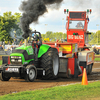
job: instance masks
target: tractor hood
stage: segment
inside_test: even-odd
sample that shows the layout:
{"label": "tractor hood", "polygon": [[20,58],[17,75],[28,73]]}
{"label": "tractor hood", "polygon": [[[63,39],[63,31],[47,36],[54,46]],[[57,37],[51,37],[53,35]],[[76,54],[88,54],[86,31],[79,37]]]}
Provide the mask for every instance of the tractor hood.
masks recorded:
{"label": "tractor hood", "polygon": [[[19,47],[12,51],[12,54],[11,52],[10,57],[13,56],[19,56],[23,59],[22,60],[23,65],[24,63],[28,63],[33,60],[34,60],[34,55],[35,57],[33,47],[31,46],[27,46],[23,45]],[[47,44],[42,44],[39,49],[38,54],[38,58],[39,58],[44,54],[47,52],[50,47],[51,46],[45,45]]]}
{"label": "tractor hood", "polygon": [[24,64],[28,63],[32,60],[34,60],[34,52],[32,46],[27,46],[23,45],[19,47],[12,51],[12,54],[11,52],[10,57],[13,56],[20,56],[22,59],[22,64]]}
{"label": "tractor hood", "polygon": [[33,54],[33,50],[32,46],[27,46],[23,45],[15,49],[16,51],[20,50],[18,51],[22,50],[26,50],[28,54],[28,55],[32,55]]}

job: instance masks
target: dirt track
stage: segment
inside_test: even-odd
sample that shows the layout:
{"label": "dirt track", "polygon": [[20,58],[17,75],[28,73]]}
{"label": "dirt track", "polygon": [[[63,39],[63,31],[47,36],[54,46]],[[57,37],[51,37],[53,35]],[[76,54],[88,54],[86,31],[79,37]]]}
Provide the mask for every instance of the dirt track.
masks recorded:
{"label": "dirt track", "polygon": [[[36,82],[25,82],[25,80],[23,79],[15,79],[11,78],[8,82],[0,81],[0,95],[8,94],[9,93],[13,93],[21,91],[31,90],[43,88],[53,87],[54,86],[65,85],[67,84],[80,82],[82,81],[82,77],[78,77],[80,78],[74,79],[59,78],[56,80],[38,80],[38,79],[34,81]],[[100,63],[94,63],[93,70],[92,69],[92,74],[90,75],[88,75],[88,81],[100,80]]]}

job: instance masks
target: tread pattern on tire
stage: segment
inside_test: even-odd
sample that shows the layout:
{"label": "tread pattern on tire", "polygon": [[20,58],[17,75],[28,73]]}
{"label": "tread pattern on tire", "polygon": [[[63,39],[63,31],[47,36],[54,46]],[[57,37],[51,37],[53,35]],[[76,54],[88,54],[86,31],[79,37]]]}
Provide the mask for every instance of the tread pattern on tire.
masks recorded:
{"label": "tread pattern on tire", "polygon": [[[58,56],[58,62],[59,62],[59,56],[58,56],[58,52],[56,48],[49,48],[49,50],[40,58],[40,66],[42,68],[45,70],[45,76],[42,76],[42,79],[54,79],[57,78],[58,74],[57,75],[54,75],[54,72],[53,72],[53,57],[56,55]],[[59,71],[59,68],[58,68],[58,71]],[[59,65],[59,64],[58,65]],[[59,66],[58,66],[59,67]]]}

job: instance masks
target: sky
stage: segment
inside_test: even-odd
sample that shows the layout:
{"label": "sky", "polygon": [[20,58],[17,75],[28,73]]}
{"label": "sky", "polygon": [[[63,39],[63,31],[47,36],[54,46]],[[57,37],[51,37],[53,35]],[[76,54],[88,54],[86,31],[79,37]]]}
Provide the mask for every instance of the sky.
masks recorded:
{"label": "sky", "polygon": [[[44,34],[47,31],[57,32],[61,32],[66,33],[66,29],[65,28],[67,20],[66,22],[66,16],[68,15],[64,14],[64,9],[69,9],[69,11],[87,11],[87,9],[92,9],[92,13],[89,16],[89,21],[90,19],[88,26],[88,31],[93,32],[97,32],[95,31],[100,30],[100,5],[99,7],[100,1],[100,0],[63,0],[63,1],[60,5],[60,6],[55,9],[56,8],[52,8],[56,5],[53,5],[53,7],[48,8],[48,12],[47,12],[43,15],[39,17],[38,24],[33,23],[30,25],[31,29],[36,30]],[[22,13],[19,9],[20,5],[23,0],[0,0],[0,15],[4,15],[2,14],[9,11],[11,11],[13,15],[15,12]],[[97,26],[98,24],[99,26]]]}

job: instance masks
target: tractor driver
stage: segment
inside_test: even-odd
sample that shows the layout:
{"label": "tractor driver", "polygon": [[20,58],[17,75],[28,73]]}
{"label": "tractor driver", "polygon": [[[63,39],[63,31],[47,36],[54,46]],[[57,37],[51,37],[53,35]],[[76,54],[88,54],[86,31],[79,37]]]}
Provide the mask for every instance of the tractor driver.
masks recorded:
{"label": "tractor driver", "polygon": [[34,53],[37,54],[38,54],[39,48],[41,44],[40,39],[39,41],[39,36],[38,35],[33,33],[32,36],[33,40],[32,45],[34,49]]}
{"label": "tractor driver", "polygon": [[39,48],[41,44],[41,40],[40,42],[39,37],[38,35],[33,33],[32,36],[33,34],[35,35],[31,37],[33,37],[34,44],[35,42],[38,46]]}
{"label": "tractor driver", "polygon": [[76,26],[76,28],[81,29],[83,29],[84,28],[82,22],[78,22]]}

